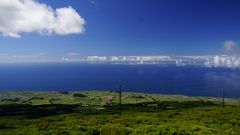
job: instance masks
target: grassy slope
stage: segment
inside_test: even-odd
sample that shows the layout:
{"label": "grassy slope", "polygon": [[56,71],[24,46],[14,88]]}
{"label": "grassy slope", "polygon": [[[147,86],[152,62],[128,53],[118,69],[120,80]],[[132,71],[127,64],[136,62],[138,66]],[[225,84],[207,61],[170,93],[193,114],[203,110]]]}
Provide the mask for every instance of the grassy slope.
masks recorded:
{"label": "grassy slope", "polygon": [[[108,99],[109,96],[112,96],[113,101],[111,102],[116,104],[119,102],[118,98],[118,94],[117,92],[105,91],[88,91],[80,92],[74,91],[67,94],[63,94],[59,92],[51,91],[53,92],[47,92],[37,91],[39,92],[33,91],[27,91],[19,92],[10,91],[6,92],[0,92],[0,104],[9,104],[13,103],[22,104],[30,104],[34,105],[43,104],[50,104],[49,100],[53,99],[57,99],[51,102],[58,104],[76,104],[97,105],[104,105],[110,102]],[[126,103],[139,103],[143,102],[164,101],[175,101],[179,102],[188,101],[199,101],[208,102],[206,101],[217,103],[215,104],[219,104],[222,102],[222,98],[206,97],[195,97],[180,95],[174,95],[152,94],[138,93],[128,92],[123,92],[122,96],[122,100],[123,104]],[[228,105],[240,105],[240,100],[238,99],[234,99],[226,98],[225,100],[225,104]],[[85,95],[87,96],[85,97],[76,98],[72,95],[76,93],[81,93]],[[32,98],[36,98],[36,99],[32,99],[30,103],[29,100]],[[44,98],[42,99],[37,99],[38,98]]]}
{"label": "grassy slope", "polygon": [[[223,108],[218,104],[222,103],[220,98],[202,97],[191,97],[179,95],[164,95],[154,94],[132,93],[127,92],[123,94],[121,114],[119,109],[116,105],[118,102],[118,95],[116,92],[102,91],[91,91],[81,92],[87,97],[74,97],[73,95],[80,92],[72,92],[63,94],[56,92],[32,92],[0,92],[0,115],[0,134],[104,134],[108,135],[115,134],[197,134],[240,134],[240,101],[236,99],[226,99],[227,106]],[[85,106],[87,105],[95,105],[93,106]]]}

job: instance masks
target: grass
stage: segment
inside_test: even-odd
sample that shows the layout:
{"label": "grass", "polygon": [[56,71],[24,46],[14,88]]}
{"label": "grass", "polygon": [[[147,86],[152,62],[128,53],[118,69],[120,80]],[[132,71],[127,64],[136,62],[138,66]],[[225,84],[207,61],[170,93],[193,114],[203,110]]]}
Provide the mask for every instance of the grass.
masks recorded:
{"label": "grass", "polygon": [[[117,92],[103,91],[69,92],[70,93],[50,92],[1,92],[0,95],[0,134],[11,134],[15,135],[22,134],[51,134],[102,135],[135,135],[140,134],[155,135],[168,134],[172,135],[183,134],[197,134],[201,135],[222,134],[236,135],[240,134],[240,101],[237,99],[226,99],[226,107],[221,108],[221,98],[201,97],[191,97],[180,95],[170,95],[150,94],[125,92],[121,95],[123,96],[121,109],[117,106],[118,100],[118,96]],[[74,96],[74,94],[80,96]]]}

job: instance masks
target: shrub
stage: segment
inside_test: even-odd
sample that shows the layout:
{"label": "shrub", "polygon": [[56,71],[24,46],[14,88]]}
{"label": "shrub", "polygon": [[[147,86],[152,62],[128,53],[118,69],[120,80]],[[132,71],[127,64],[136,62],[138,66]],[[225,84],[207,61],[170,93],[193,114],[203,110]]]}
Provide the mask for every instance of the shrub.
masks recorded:
{"label": "shrub", "polygon": [[69,92],[67,91],[61,91],[57,93],[64,94],[69,94]]}
{"label": "shrub", "polygon": [[88,97],[82,93],[74,93],[73,96],[76,97]]}
{"label": "shrub", "polygon": [[130,97],[138,99],[142,99],[146,97],[143,95],[133,95]]}
{"label": "shrub", "polygon": [[122,126],[117,124],[106,124],[102,126],[100,131],[101,135],[128,135],[132,133],[132,129],[127,127]]}
{"label": "shrub", "polygon": [[49,103],[53,104],[53,101],[58,101],[62,99],[55,98],[51,98],[49,101]]}

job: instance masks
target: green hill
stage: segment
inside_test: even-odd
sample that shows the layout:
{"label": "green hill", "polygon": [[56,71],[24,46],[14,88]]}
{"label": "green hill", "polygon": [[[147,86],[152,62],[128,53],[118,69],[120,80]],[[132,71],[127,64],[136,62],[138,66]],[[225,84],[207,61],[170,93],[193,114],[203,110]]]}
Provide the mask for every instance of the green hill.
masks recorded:
{"label": "green hill", "polygon": [[240,100],[227,98],[225,100],[225,106],[222,108],[222,98],[206,97],[194,97],[179,95],[146,94],[142,93],[124,92],[122,94],[122,106],[119,105],[119,93],[112,91],[91,91],[57,92],[43,92],[27,91],[21,92],[8,91],[4,92],[0,92],[0,134],[75,134],[110,135],[147,134],[151,135],[156,134],[229,134],[235,135],[240,134]]}

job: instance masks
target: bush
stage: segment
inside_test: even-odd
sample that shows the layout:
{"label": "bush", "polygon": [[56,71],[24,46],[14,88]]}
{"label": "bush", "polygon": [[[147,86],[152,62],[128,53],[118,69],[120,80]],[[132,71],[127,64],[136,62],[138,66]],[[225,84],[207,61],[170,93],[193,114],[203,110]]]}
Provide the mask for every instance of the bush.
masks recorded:
{"label": "bush", "polygon": [[3,99],[0,101],[7,101],[14,102],[18,102],[22,99],[17,98],[14,98],[10,99]]}
{"label": "bush", "polygon": [[142,99],[146,97],[143,95],[132,95],[131,98]]}
{"label": "bush", "polygon": [[33,97],[29,99],[30,101],[33,100],[44,100],[44,97]]}
{"label": "bush", "polygon": [[132,129],[127,127],[122,126],[117,124],[106,124],[102,126],[100,131],[101,135],[128,135],[132,133]]}
{"label": "bush", "polygon": [[81,93],[74,93],[73,96],[76,97],[87,97],[87,96]]}
{"label": "bush", "polygon": [[61,94],[69,94],[69,92],[67,91],[61,91],[57,93]]}
{"label": "bush", "polygon": [[49,101],[49,103],[53,104],[54,101],[58,101],[62,99],[55,98],[51,98]]}

